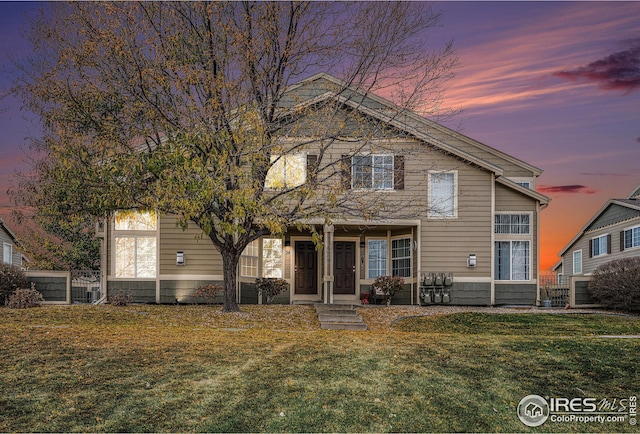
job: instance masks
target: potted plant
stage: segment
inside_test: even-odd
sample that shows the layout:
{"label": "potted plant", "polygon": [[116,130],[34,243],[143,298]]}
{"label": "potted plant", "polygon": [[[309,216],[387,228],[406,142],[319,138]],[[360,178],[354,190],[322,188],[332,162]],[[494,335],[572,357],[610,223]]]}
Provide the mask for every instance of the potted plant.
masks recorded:
{"label": "potted plant", "polygon": [[374,294],[378,294],[382,293],[384,301],[387,305],[389,305],[393,296],[400,290],[404,289],[404,279],[399,276],[378,276],[372,285],[372,290]]}

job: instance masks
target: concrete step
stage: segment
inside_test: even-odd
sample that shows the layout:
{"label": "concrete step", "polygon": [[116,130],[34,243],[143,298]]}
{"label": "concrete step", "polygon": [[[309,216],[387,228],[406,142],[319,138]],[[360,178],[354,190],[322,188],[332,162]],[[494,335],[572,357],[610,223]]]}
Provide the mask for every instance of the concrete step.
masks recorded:
{"label": "concrete step", "polygon": [[350,315],[346,315],[324,314],[318,314],[318,318],[321,323],[330,322],[336,322],[353,323],[364,322],[361,316],[356,314]]}
{"label": "concrete step", "polygon": [[350,323],[330,322],[325,323],[321,323],[321,328],[327,330],[365,330],[368,328],[364,322],[356,323]]}
{"label": "concrete step", "polygon": [[316,311],[335,310],[346,310],[353,311],[355,307],[351,304],[331,304],[318,303],[314,304]]}
{"label": "concrete step", "polygon": [[315,307],[322,329],[331,330],[366,330],[367,326],[363,321],[362,317],[358,314],[353,305],[347,304],[316,304]]}

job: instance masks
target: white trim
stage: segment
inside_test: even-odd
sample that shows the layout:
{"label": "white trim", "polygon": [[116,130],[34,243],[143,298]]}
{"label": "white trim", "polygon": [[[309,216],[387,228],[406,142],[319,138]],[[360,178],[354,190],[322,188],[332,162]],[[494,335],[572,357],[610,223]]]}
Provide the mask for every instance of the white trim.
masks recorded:
{"label": "white trim", "polygon": [[[458,169],[453,170],[429,170],[427,178],[427,216],[428,220],[443,220],[458,219]],[[435,213],[431,208],[431,174],[446,174],[450,173],[454,175],[453,209],[453,215],[443,215],[439,213]]]}
{"label": "white trim", "polygon": [[[395,155],[390,153],[363,153],[359,154],[351,155],[351,189],[354,191],[372,191],[391,192],[395,191]],[[374,159],[377,157],[391,157],[391,188],[375,188],[374,170],[375,166]],[[355,165],[353,159],[359,157],[371,157],[371,187],[359,187],[357,189],[354,185],[355,178],[354,173]]]}
{"label": "white trim", "polygon": [[289,266],[290,284],[290,303],[294,301],[313,301],[322,298],[322,275],[323,265],[321,261],[323,257],[322,253],[324,249],[320,248],[316,251],[316,264],[317,268],[316,272],[317,290],[316,294],[295,294],[295,281],[296,277],[295,264],[296,254],[295,243],[305,241],[313,241],[312,236],[304,236],[291,236],[290,238],[291,258]]}
{"label": "white trim", "polygon": [[[157,280],[165,281],[169,281],[173,280],[177,281],[200,280],[207,280],[220,281],[224,280],[224,275],[210,275],[196,274],[180,275],[164,274],[158,276]],[[131,280],[127,279],[117,278],[119,279],[110,279],[113,280]],[[153,278],[148,280],[154,280]],[[141,279],[135,279],[138,280],[143,280]]]}
{"label": "white trim", "polygon": [[[579,250],[574,250],[572,253],[572,267],[573,275],[582,275],[583,273],[583,254],[582,249],[577,249]],[[575,254],[579,252],[580,254],[580,271],[576,273],[576,263]]]}
{"label": "white trim", "polygon": [[[602,235],[591,238],[590,242],[591,245],[592,258],[604,256],[611,254],[609,250],[608,240],[611,235],[612,234],[608,233]],[[601,251],[601,238],[605,239],[605,251],[603,254]],[[595,249],[595,245],[594,240],[598,240],[598,254],[596,254]],[[611,237],[611,245],[613,242],[613,237]]]}
{"label": "white trim", "polygon": [[[3,242],[2,258],[3,264],[9,265],[13,265],[13,244]],[[9,250],[8,258],[5,258],[5,250],[8,246]]]}
{"label": "white trim", "polygon": [[624,252],[628,251],[629,250],[633,250],[640,249],[640,244],[636,246],[633,246],[633,231],[632,234],[632,244],[631,248],[626,246],[626,231],[637,229],[640,231],[640,225],[632,225],[634,226],[630,226],[623,229],[622,230],[625,234],[623,235],[624,239],[623,243],[624,245]]}
{"label": "white trim", "polygon": [[365,236],[365,250],[366,254],[365,259],[365,276],[364,281],[373,283],[375,277],[373,278],[369,277],[369,241],[385,241],[386,243],[385,271],[383,275],[387,275],[390,270],[389,269],[390,243],[388,233],[386,237],[380,236]]}

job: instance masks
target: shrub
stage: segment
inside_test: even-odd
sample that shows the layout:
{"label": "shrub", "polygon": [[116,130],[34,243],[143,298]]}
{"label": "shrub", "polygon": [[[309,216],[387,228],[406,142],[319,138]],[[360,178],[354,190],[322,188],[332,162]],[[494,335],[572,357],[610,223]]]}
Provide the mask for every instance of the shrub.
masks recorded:
{"label": "shrub", "polygon": [[636,312],[640,312],[640,257],[622,259],[614,260],[602,265],[595,270],[589,283],[589,290],[593,298],[596,302],[604,305],[609,308]]}
{"label": "shrub", "polygon": [[0,305],[5,304],[11,294],[13,294],[16,290],[30,287],[30,284],[23,271],[18,268],[17,267],[5,264],[0,264]]}
{"label": "shrub", "polygon": [[129,292],[123,291],[125,290],[120,289],[113,295],[109,299],[111,304],[115,306],[125,306],[132,302],[133,302],[133,295]]}
{"label": "shrub", "polygon": [[202,285],[197,288],[193,294],[193,297],[205,298],[209,304],[214,304],[216,297],[224,290],[221,286],[217,284],[205,284],[207,285]]}
{"label": "shrub", "polygon": [[278,278],[257,278],[256,281],[256,289],[266,295],[266,303],[271,304],[276,296],[288,289],[288,284],[286,280]]}
{"label": "shrub", "polygon": [[378,276],[372,285],[373,292],[381,291],[384,295],[384,300],[387,304],[395,294],[404,288],[404,279],[399,276]]}
{"label": "shrub", "polygon": [[8,298],[6,304],[8,308],[15,309],[19,309],[30,308],[39,306],[42,301],[44,301],[42,294],[38,292],[35,288],[35,284],[31,282],[31,288],[22,288],[18,289],[12,294]]}

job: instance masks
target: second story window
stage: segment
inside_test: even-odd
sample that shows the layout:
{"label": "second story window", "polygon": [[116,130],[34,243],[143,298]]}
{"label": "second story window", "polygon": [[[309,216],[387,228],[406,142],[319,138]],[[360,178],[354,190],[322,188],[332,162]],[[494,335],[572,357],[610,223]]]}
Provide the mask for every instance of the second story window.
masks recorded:
{"label": "second story window", "polygon": [[303,153],[280,155],[273,155],[271,158],[271,166],[265,178],[265,187],[269,189],[281,189],[298,187],[306,182],[307,174],[307,156]]}
{"label": "second story window", "polygon": [[436,218],[453,218],[457,217],[457,171],[438,172],[434,171],[429,173],[429,186],[428,190],[429,198],[429,217]]}
{"label": "second story window", "polygon": [[390,190],[394,190],[394,157],[391,155],[363,155],[352,157],[352,189]]}

